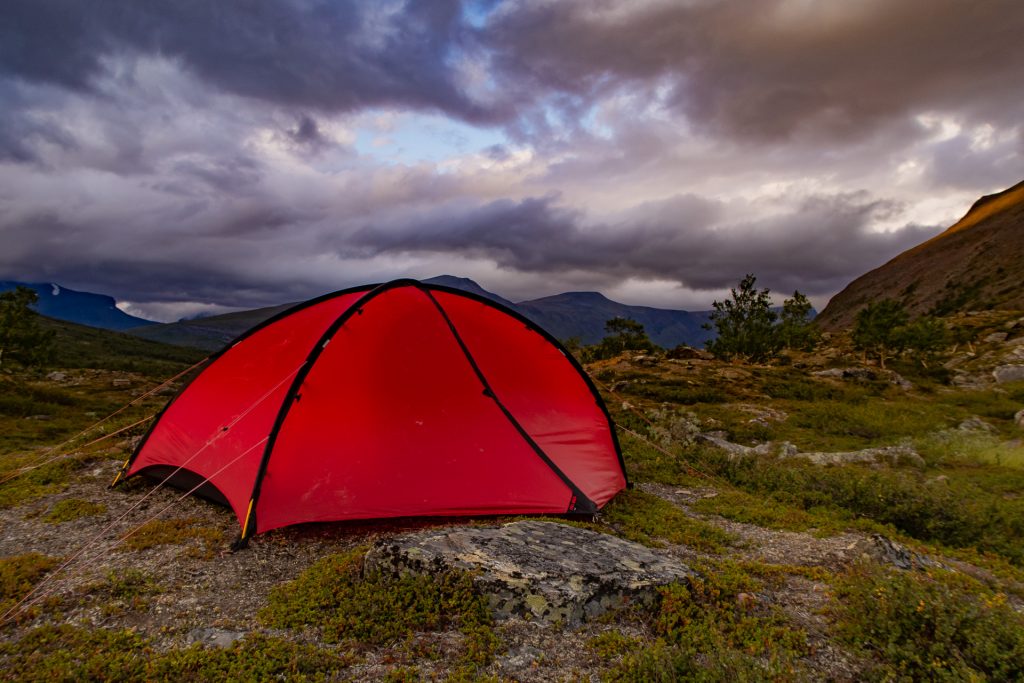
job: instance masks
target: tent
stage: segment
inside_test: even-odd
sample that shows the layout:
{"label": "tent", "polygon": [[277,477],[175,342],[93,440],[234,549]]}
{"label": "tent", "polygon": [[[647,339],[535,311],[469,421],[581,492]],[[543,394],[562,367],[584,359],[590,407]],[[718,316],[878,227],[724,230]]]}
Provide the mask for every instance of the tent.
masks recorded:
{"label": "tent", "polygon": [[297,523],[418,516],[594,513],[627,485],[624,464],[611,420],[596,389],[578,363],[554,338],[514,311],[488,299],[456,289],[405,279],[336,292],[298,305],[252,328],[220,352],[166,407],[113,482],[142,474],[229,505],[238,517],[243,542],[255,534]]}

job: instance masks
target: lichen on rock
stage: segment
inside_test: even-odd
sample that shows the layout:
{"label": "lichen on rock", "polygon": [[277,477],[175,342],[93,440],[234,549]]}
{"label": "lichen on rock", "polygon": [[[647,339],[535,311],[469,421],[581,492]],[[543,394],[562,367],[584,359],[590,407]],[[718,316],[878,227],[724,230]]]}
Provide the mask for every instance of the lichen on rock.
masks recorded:
{"label": "lichen on rock", "polygon": [[668,554],[616,537],[561,523],[529,520],[511,523],[496,527],[464,527],[412,533],[380,541],[367,553],[366,566],[376,571],[400,573],[415,573],[459,570],[473,572],[476,586],[485,595],[496,618],[520,617],[545,622],[575,626],[611,610],[630,604],[647,604],[655,600],[658,586],[686,580],[695,574]]}

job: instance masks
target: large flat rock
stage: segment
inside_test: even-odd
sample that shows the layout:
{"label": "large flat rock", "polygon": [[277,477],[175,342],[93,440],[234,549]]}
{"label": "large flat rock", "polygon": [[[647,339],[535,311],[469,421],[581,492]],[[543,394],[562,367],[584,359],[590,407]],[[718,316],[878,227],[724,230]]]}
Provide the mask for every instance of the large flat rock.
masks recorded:
{"label": "large flat rock", "polygon": [[463,527],[412,533],[380,541],[367,554],[366,565],[370,569],[394,573],[417,573],[462,570],[474,572],[476,585],[488,599],[496,618],[520,616],[530,619],[576,625],[612,609],[636,602],[648,604],[655,599],[657,586],[685,580],[694,573],[670,555],[613,536],[554,522],[520,521],[497,527]]}

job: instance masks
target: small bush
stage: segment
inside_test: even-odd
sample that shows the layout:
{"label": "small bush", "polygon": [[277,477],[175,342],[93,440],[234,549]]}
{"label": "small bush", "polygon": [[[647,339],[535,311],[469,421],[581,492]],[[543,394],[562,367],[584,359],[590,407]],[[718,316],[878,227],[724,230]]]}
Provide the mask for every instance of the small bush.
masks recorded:
{"label": "small bush", "polygon": [[654,618],[653,628],[657,637],[649,646],[628,652],[605,679],[613,681],[730,681],[796,680],[800,672],[799,659],[809,652],[806,635],[802,630],[790,626],[779,609],[762,604],[755,594],[763,585],[733,562],[710,563],[701,569],[704,577],[660,589],[660,603]]}
{"label": "small bush", "polygon": [[486,601],[475,588],[470,574],[452,572],[429,575],[403,575],[395,577],[362,569],[365,548],[358,548],[346,553],[327,557],[317,562],[293,581],[271,590],[267,605],[259,614],[263,623],[276,628],[318,628],[327,643],[348,639],[377,644],[383,644],[410,637],[415,632],[458,628],[467,636],[462,661],[470,664],[483,665],[490,661],[500,642],[491,630],[492,620]]}
{"label": "small bush", "polygon": [[607,522],[616,527],[623,536],[631,540],[655,547],[663,546],[663,540],[676,544],[682,544],[704,552],[719,553],[734,541],[733,536],[709,523],[690,517],[675,506],[651,494],[637,490],[628,490],[620,493],[604,508],[602,515]]}
{"label": "small bush", "polygon": [[198,555],[208,559],[212,557],[216,549],[223,541],[223,531],[203,526],[203,521],[196,519],[182,519],[162,520],[156,519],[145,524],[123,542],[119,549],[129,551],[139,551],[162,545],[181,545],[192,539],[201,539],[203,548],[197,551]]}
{"label": "small bush", "polygon": [[946,681],[957,680],[982,680],[1005,681],[1024,679],[1024,617],[1007,606],[1005,594],[965,589],[963,578],[946,572],[897,573],[866,565],[853,569],[839,581],[835,596],[834,612],[839,637],[853,646],[862,648],[876,659],[876,666],[869,676],[875,680]]}
{"label": "small bush", "polygon": [[261,635],[251,635],[225,648],[209,648],[198,645],[162,652],[156,650],[151,641],[127,630],[87,629],[64,625],[38,627],[19,640],[0,643],[0,654],[9,672],[17,672],[17,680],[42,683],[57,681],[202,681],[325,680],[354,663],[355,658],[349,654]]}
{"label": "small bush", "polygon": [[101,608],[105,616],[120,614],[126,611],[140,611],[148,608],[151,597],[164,591],[154,577],[142,571],[130,568],[119,571],[109,571],[104,581],[98,582],[85,587],[84,592],[93,597],[107,600]]}
{"label": "small bush", "polygon": [[43,576],[57,565],[59,559],[36,553],[26,554],[0,559],[0,614],[6,613],[28,594]]}
{"label": "small bush", "polygon": [[102,504],[79,499],[69,498],[57,502],[46,515],[43,519],[48,523],[55,524],[71,521],[85,517],[101,515],[106,512],[106,506]]}

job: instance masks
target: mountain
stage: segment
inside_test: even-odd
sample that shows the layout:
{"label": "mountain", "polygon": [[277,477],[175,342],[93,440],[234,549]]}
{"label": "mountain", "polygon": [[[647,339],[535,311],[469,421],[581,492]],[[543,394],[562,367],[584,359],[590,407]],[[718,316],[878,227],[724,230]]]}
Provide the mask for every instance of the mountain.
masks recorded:
{"label": "mountain", "polygon": [[281,305],[217,315],[165,324],[153,324],[132,329],[129,333],[135,336],[158,342],[198,348],[209,351],[216,351],[250,328],[277,314],[295,305],[293,302]]}
{"label": "mountain", "polygon": [[886,298],[898,298],[912,315],[928,313],[943,315],[962,311],[991,309],[1024,310],[1024,214],[1024,181],[1004,191],[980,198],[958,222],[939,235],[897,256],[884,265],[858,278],[832,299],[817,319],[824,329],[835,330],[852,326],[857,311],[870,302]]}
{"label": "mountain", "polygon": [[89,326],[113,330],[125,330],[135,327],[154,324],[152,321],[128,315],[116,307],[116,302],[111,296],[68,289],[52,283],[27,283],[8,281],[0,281],[0,292],[12,290],[18,286],[26,286],[36,291],[39,299],[35,307],[36,311],[45,316]]}
{"label": "mountain", "polygon": [[590,344],[600,341],[605,335],[605,322],[614,317],[630,318],[642,324],[652,341],[660,346],[671,348],[682,343],[700,347],[715,334],[702,328],[702,324],[709,320],[709,311],[698,312],[627,305],[613,301],[598,292],[570,292],[518,303],[516,309],[561,340],[577,336],[583,343]]}
{"label": "mountain", "polygon": [[[585,343],[595,343],[605,336],[604,323],[613,317],[627,317],[642,323],[652,340],[659,345],[670,348],[682,343],[700,347],[713,333],[700,327],[709,319],[709,311],[697,312],[626,305],[611,300],[596,292],[571,292],[524,302],[515,303],[483,288],[471,279],[442,274],[423,281],[465,291],[490,299],[517,311],[560,339],[578,337]],[[246,330],[294,304],[276,306],[165,324],[158,324],[132,329],[129,333],[146,339],[216,351]]]}
{"label": "mountain", "polygon": [[496,294],[484,289],[476,282],[468,278],[460,277],[449,275],[441,275],[422,281],[428,284],[433,284],[450,287],[478,295],[514,309],[518,308],[516,304]]}

